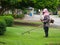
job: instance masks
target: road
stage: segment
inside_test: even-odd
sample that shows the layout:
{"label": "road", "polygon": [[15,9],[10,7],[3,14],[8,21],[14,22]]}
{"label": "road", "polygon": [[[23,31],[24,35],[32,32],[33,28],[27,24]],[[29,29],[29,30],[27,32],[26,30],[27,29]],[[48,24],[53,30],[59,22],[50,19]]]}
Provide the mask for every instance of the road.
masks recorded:
{"label": "road", "polygon": [[[39,15],[32,15],[34,16],[25,15],[24,19],[23,20],[29,21],[27,20],[32,21],[34,22],[35,21],[40,21],[41,16]],[[60,26],[60,17],[59,19],[58,15],[50,15],[51,18],[54,19],[54,24],[50,24],[53,25]]]}

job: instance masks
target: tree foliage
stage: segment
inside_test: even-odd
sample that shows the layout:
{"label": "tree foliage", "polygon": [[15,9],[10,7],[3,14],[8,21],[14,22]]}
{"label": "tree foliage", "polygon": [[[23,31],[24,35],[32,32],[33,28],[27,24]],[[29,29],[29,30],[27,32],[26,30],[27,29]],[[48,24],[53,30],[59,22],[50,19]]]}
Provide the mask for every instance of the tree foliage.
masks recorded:
{"label": "tree foliage", "polygon": [[5,11],[10,9],[14,9],[15,8],[17,3],[22,1],[20,0],[0,0],[0,6],[3,8],[0,8],[0,14],[1,14]]}
{"label": "tree foliage", "polygon": [[28,7],[32,7],[40,9],[46,8],[51,9],[55,9],[53,10],[57,9],[58,5],[60,0],[0,0],[0,6],[2,6],[2,8],[0,8],[0,14],[4,12],[5,10],[18,8],[23,9]]}

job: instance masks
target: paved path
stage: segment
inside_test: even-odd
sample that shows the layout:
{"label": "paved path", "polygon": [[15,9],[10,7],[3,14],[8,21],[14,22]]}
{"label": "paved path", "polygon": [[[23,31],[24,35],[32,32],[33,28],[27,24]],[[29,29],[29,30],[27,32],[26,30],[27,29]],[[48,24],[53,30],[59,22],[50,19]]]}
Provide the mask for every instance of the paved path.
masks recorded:
{"label": "paved path", "polygon": [[34,16],[25,15],[24,21],[25,20],[36,21],[40,20],[40,15],[32,15]]}
{"label": "paved path", "polygon": [[[33,21],[39,21],[41,17],[40,15],[33,15],[32,17],[28,15],[25,15],[25,18],[22,20],[27,20],[35,22]],[[50,25],[55,25],[60,26],[60,18],[56,15],[52,15],[50,16],[53,20],[54,18],[54,24],[52,24]]]}

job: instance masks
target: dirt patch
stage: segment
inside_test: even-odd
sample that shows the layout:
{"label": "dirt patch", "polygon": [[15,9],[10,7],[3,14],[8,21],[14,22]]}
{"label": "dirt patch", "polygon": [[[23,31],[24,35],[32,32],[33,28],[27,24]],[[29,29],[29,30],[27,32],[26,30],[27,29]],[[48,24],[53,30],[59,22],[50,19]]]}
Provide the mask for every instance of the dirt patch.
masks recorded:
{"label": "dirt patch", "polygon": [[24,22],[18,22],[14,21],[14,24],[17,25],[22,25],[33,26],[40,26],[42,24],[35,24]]}

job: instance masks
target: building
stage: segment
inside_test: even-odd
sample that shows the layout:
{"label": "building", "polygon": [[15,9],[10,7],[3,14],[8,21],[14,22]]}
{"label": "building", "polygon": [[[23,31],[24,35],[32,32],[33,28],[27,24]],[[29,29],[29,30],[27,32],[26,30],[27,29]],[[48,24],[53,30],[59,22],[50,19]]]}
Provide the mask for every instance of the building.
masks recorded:
{"label": "building", "polygon": [[58,8],[58,15],[60,15],[60,5]]}

